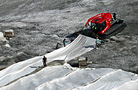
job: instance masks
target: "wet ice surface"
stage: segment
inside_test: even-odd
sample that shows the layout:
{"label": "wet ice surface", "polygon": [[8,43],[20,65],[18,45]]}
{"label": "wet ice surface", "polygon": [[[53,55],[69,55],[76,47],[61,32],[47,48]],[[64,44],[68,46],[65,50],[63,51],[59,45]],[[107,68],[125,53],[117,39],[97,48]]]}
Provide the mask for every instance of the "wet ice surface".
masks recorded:
{"label": "wet ice surface", "polygon": [[[137,15],[138,17],[137,9],[138,1],[136,0],[114,0],[98,0],[100,1],[94,0],[51,0],[53,1],[45,0],[40,1],[42,2],[35,0],[36,1],[28,0],[29,1],[21,0],[16,1],[14,0],[10,1],[1,0],[0,5],[1,6],[0,11],[0,31],[3,31],[2,32],[6,29],[10,29],[10,28],[14,29],[15,35],[15,37],[9,41],[11,48],[10,48],[3,46],[0,49],[0,57],[4,56],[5,58],[6,64],[5,64],[5,62],[0,63],[5,65],[6,65],[8,61],[9,61],[9,65],[17,62],[21,59],[17,58],[18,54],[22,52],[24,57],[21,60],[35,56],[46,54],[46,53],[54,50],[57,43],[58,42],[62,43],[62,40],[68,35],[83,28],[88,18],[92,17],[92,16],[102,12],[113,12],[117,13],[117,17],[123,19],[124,19],[127,24],[127,26],[125,30],[117,35],[112,41],[112,39],[108,42],[103,45],[97,50],[95,50],[84,56],[88,56],[88,60],[90,60],[94,62],[93,64],[88,67],[104,67],[119,68],[127,70],[136,71],[138,70],[137,62],[138,58],[138,51],[137,44],[138,46],[138,41],[137,22],[138,22]],[[16,61],[14,61],[15,59],[16,57]],[[10,57],[13,56],[15,57]]]}

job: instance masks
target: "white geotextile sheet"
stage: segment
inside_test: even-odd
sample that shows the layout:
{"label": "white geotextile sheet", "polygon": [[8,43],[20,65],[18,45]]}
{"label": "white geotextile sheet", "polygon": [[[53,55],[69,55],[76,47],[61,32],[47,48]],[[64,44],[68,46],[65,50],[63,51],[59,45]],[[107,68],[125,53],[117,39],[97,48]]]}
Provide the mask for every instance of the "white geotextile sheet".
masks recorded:
{"label": "white geotextile sheet", "polygon": [[126,72],[122,70],[108,68],[104,68],[94,69],[88,68],[84,69],[80,68],[74,68],[68,65],[69,64],[66,64],[58,66],[47,67],[36,73],[22,78],[12,83],[11,84],[0,88],[0,90],[92,90],[115,90],[138,90],[137,86],[138,82],[138,75],[134,74],[135,73]]}
{"label": "white geotextile sheet", "polygon": [[[95,39],[82,35],[79,35],[73,42],[69,44],[65,47],[58,49],[52,52],[45,55],[47,58],[49,63],[50,62],[54,60],[63,60],[68,61],[81,55],[93,49],[94,49],[95,45]],[[12,65],[5,69],[1,71],[0,72],[0,86],[6,85],[7,84],[16,79],[21,77],[22,76],[26,75],[34,71],[36,69],[34,68],[30,68],[30,66],[38,66],[42,65],[42,60],[43,56],[39,56],[37,57],[36,57],[29,59],[25,61],[20,62]]]}

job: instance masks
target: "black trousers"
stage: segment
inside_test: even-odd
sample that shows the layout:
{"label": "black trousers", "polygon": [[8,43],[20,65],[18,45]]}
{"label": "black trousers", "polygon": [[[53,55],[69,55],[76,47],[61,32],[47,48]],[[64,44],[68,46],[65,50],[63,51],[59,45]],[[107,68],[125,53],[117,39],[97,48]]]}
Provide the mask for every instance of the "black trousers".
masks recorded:
{"label": "black trousers", "polygon": [[44,67],[46,67],[47,66],[46,62],[43,62]]}

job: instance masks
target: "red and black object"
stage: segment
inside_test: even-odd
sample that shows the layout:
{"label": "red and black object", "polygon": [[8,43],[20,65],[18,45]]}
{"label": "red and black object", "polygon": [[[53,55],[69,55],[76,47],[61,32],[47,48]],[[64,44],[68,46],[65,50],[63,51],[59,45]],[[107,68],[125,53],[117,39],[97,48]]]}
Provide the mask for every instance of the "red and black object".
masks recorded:
{"label": "red and black object", "polygon": [[87,23],[84,25],[87,27],[88,31],[89,29],[94,33],[104,38],[106,38],[112,35],[114,35],[123,30],[126,26],[126,25],[123,20],[119,19],[116,19],[116,15],[117,14],[113,13],[112,14],[108,12],[109,13],[101,13],[88,19]]}
{"label": "red and black object", "polygon": [[68,36],[67,37],[67,38],[71,38],[72,40],[76,38],[79,34],[81,34],[95,38],[98,37],[101,39],[109,38],[110,37],[117,34],[118,33],[123,30],[125,30],[123,29],[127,26],[124,22],[124,20],[118,19],[117,20],[116,15],[115,13],[111,13],[107,12],[109,13],[101,13],[88,19],[88,20],[85,25],[86,29],[83,29],[72,34]]}

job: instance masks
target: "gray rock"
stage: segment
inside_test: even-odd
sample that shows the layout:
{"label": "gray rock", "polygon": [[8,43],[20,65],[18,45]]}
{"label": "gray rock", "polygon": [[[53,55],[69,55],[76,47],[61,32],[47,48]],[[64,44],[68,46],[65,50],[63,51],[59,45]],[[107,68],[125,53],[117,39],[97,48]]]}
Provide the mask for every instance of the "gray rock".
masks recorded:
{"label": "gray rock", "polygon": [[109,40],[117,41],[119,39],[115,36],[113,36],[109,38],[111,39]]}

